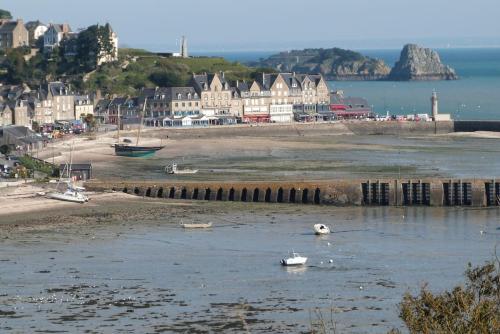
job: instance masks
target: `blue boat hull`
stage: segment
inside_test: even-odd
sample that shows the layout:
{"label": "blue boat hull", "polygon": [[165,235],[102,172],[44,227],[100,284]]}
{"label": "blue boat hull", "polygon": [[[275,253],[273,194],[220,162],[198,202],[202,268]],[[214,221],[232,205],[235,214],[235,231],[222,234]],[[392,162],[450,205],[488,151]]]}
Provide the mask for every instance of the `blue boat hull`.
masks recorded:
{"label": "blue boat hull", "polygon": [[164,146],[149,147],[141,146],[118,145],[115,145],[115,153],[117,156],[134,157],[145,157],[154,155],[156,152],[164,148]]}

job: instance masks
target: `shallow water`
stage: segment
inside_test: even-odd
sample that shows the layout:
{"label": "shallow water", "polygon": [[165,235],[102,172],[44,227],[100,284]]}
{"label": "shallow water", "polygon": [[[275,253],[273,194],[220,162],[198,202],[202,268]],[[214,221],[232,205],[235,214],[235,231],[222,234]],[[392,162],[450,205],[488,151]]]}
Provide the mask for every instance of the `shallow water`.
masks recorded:
{"label": "shallow water", "polygon": [[[69,227],[51,231],[11,234],[0,241],[0,330],[26,332],[169,332],[209,332],[301,332],[309,330],[311,309],[319,307],[328,319],[332,313],[338,328],[353,333],[379,333],[401,324],[397,316],[397,304],[406,290],[416,292],[424,282],[429,282],[432,289],[441,290],[463,281],[463,273],[468,262],[478,265],[492,258],[495,244],[500,241],[499,210],[479,210],[420,208],[351,208],[303,207],[249,204],[243,212],[231,209],[232,204],[225,204],[219,216],[191,213],[192,220],[208,219],[215,223],[214,229],[199,231],[185,231],[177,225],[178,221],[113,222],[81,228]],[[293,249],[310,258],[304,268],[287,269],[279,266],[279,260]],[[312,225],[319,222],[331,224],[335,233],[323,238],[312,235]]]}

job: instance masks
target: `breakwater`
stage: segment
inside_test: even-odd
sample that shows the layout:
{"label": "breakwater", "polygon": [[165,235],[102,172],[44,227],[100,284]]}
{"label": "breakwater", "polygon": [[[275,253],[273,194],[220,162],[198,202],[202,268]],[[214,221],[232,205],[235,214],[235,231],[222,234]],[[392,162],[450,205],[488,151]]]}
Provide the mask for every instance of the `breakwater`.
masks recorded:
{"label": "breakwater", "polygon": [[369,180],[344,180],[297,182],[192,182],[144,181],[109,181],[103,182],[96,180],[87,182],[86,186],[89,190],[100,191],[118,191],[142,197],[161,198],[173,200],[197,200],[277,203],[347,206],[460,206],[483,207],[500,205],[500,180],[491,180],[429,179],[407,180],[373,179]]}

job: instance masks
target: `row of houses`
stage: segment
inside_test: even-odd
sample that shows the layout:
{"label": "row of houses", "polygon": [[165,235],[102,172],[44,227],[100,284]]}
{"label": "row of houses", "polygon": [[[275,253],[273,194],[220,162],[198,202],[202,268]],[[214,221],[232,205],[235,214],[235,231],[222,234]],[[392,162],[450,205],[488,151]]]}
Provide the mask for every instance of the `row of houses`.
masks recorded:
{"label": "row of houses", "polygon": [[137,126],[142,118],[145,125],[157,127],[187,126],[227,125],[239,123],[282,123],[325,120],[331,120],[335,118],[366,117],[372,112],[365,99],[355,98],[344,98],[342,92],[330,93],[327,83],[321,75],[310,75],[291,73],[260,74],[253,82],[226,80],[224,72],[211,74],[193,74],[189,86],[183,87],[167,87],[143,88],[137,97],[123,97],[99,98],[97,94],[83,95],[73,91],[70,85],[60,82],[54,82],[32,89],[25,85],[17,86],[0,86],[0,125],[18,125],[33,128],[35,123],[41,125],[64,121],[80,120],[90,114],[101,124],[119,124],[124,127]]}
{"label": "row of houses", "polygon": [[51,82],[35,89],[32,89],[25,85],[13,86],[8,85],[4,86],[0,85],[0,126],[7,125],[16,125],[32,128],[35,123],[39,125],[50,124],[60,121],[71,121],[82,118],[89,114],[93,114],[94,109],[93,98],[88,95],[80,95],[72,91],[71,87],[61,82]]}
{"label": "row of houses", "polygon": [[[68,23],[60,24],[50,24],[46,25],[39,21],[31,21],[24,24],[22,18],[14,21],[8,20],[0,20],[0,49],[4,50],[22,47],[27,47],[36,48],[38,40],[43,39],[43,47],[45,51],[50,51],[59,46],[64,39],[73,40],[78,36],[78,32],[73,32]],[[99,57],[97,62],[99,65],[106,62],[110,62],[118,60],[118,37],[115,31],[110,26],[111,42],[114,47],[114,55],[103,55]],[[66,50],[67,53],[71,53],[71,50]]]}
{"label": "row of houses", "polygon": [[138,97],[128,98],[120,97],[112,99],[105,99],[98,102],[95,109],[95,117],[102,123],[117,124],[119,115],[122,124],[131,124],[138,121],[141,110],[145,110],[143,117],[147,125],[154,126],[177,126],[219,124],[233,124],[238,122],[253,123],[267,122],[284,123],[307,120],[312,117],[326,119],[330,119],[334,116],[330,110],[330,94],[328,86],[324,78],[320,75],[310,75],[291,73],[262,74],[253,82],[239,81],[231,82],[226,79],[224,72],[210,74],[193,74],[190,85],[186,87],[166,87],[148,88],[142,89]]}

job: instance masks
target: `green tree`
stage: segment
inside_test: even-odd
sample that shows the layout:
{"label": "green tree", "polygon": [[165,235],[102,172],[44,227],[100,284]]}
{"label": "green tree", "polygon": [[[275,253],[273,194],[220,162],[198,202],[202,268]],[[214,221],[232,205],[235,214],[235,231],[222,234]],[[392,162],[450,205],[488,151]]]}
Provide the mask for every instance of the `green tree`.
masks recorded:
{"label": "green tree", "polygon": [[94,25],[89,27],[81,32],[79,34],[76,41],[76,51],[77,57],[76,57],[79,67],[84,71],[88,72],[96,69],[100,57],[112,56],[115,50],[111,38],[112,31],[110,26],[107,24],[104,26]]}
{"label": "green tree", "polygon": [[400,316],[405,323],[410,333],[500,333],[500,264],[498,260],[487,263],[483,266],[472,268],[470,264],[465,274],[467,279],[465,286],[456,286],[450,291],[446,291],[440,294],[434,294],[425,287],[421,289],[420,294],[416,296],[406,293],[400,306]]}
{"label": "green tree", "polygon": [[24,58],[22,50],[16,49],[12,49],[7,52],[3,66],[5,67],[6,73],[4,76],[6,81],[11,84],[20,84],[24,82],[28,78],[31,76],[30,69]]}
{"label": "green tree", "polygon": [[0,9],[0,19],[12,19],[12,16],[10,12],[6,10]]}

